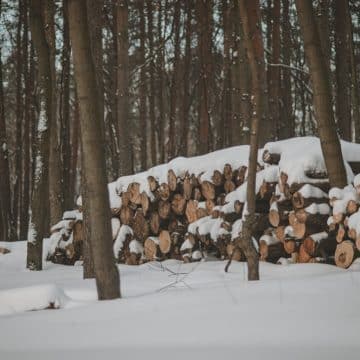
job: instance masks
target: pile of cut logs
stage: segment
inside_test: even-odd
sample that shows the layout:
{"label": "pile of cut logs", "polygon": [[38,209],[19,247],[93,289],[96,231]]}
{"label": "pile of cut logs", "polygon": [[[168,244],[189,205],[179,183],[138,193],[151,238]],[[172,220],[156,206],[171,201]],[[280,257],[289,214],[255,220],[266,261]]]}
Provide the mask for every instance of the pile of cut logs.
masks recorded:
{"label": "pile of cut logs", "polygon": [[337,266],[344,268],[349,267],[355,259],[360,256],[360,213],[359,209],[360,199],[360,175],[357,175],[354,180],[354,185],[349,185],[342,189],[336,188],[332,188],[329,193],[330,203],[332,207],[332,216],[328,218],[329,233],[336,238],[335,262]]}
{"label": "pile of cut logs", "polygon": [[[149,175],[147,180],[151,195],[141,190],[141,184],[135,181],[128,184],[126,191],[116,194],[121,198],[120,207],[112,208],[112,223],[114,247],[114,255],[118,262],[134,265],[153,260],[178,259],[186,262],[197,261],[211,254],[223,260],[231,256],[235,260],[244,260],[243,253],[234,247],[234,240],[238,237],[241,230],[244,203],[240,198],[231,203],[230,212],[227,194],[235,194],[246,180],[246,166],[234,169],[227,163],[223,168],[213,172],[211,179],[203,180],[200,174],[196,175],[188,172],[178,177],[172,169],[168,170],[166,182],[159,183],[155,177]],[[293,262],[335,262],[339,266],[348,267],[357,255],[355,240],[359,249],[360,243],[360,229],[352,227],[352,223],[360,223],[359,203],[358,197],[349,199],[345,207],[338,204],[340,200],[345,202],[344,197],[340,199],[331,192],[328,198],[329,184],[323,172],[310,171],[305,174],[311,183],[288,183],[288,176],[278,169],[277,176],[273,181],[263,181],[258,189],[256,197],[257,229],[254,235],[259,248],[260,260],[280,263],[284,257]],[[81,211],[81,206],[78,210],[66,212],[63,219],[51,229],[52,246],[48,259],[56,263],[73,264],[82,257],[82,244],[84,240]],[[264,151],[263,156],[264,166],[277,166],[281,156]],[[359,217],[359,221],[351,220],[354,216]],[[265,168],[258,165],[258,172]]]}

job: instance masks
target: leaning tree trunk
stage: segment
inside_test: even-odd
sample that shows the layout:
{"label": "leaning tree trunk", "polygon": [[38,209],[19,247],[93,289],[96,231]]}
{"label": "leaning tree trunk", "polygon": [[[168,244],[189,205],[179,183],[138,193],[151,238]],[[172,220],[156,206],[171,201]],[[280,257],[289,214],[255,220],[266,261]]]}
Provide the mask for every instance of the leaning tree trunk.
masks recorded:
{"label": "leaning tree trunk", "polygon": [[86,3],[81,1],[68,0],[69,14],[70,36],[72,44],[76,84],[79,100],[82,150],[83,158],[83,170],[86,177],[86,186],[87,192],[86,203],[91,224],[91,233],[90,242],[95,268],[96,281],[99,300],[120,298],[119,273],[114,261],[112,246],[112,235],[110,219],[110,211],[106,178],[106,170],[104,152],[104,136],[102,122],[102,115],[98,99],[98,89],[88,30],[88,21]]}
{"label": "leaning tree trunk", "polygon": [[266,95],[266,76],[264,58],[264,50],[261,30],[260,7],[258,0],[240,0],[239,7],[245,39],[251,74],[252,90],[252,105],[253,109],[252,116],[250,138],[250,147],[247,186],[247,207],[248,213],[245,218],[242,231],[240,238],[240,245],[246,256],[248,264],[248,280],[259,280],[259,256],[253,244],[252,235],[254,227],[256,223],[255,214],[255,203],[256,189],[255,191],[256,177],[257,160],[259,137],[259,125],[264,113],[263,107],[264,103],[263,99]]}
{"label": "leaning tree trunk", "polygon": [[52,114],[52,92],[50,50],[46,41],[45,24],[42,7],[44,3],[40,0],[31,0],[30,15],[30,24],[32,39],[38,59],[38,74],[40,87],[39,100],[39,117],[37,127],[36,149],[34,177],[32,187],[31,210],[31,216],[29,222],[27,250],[27,267],[31,270],[42,270],[42,245],[44,236],[48,229],[49,199],[49,183],[48,179],[49,153],[49,127]]}
{"label": "leaning tree trunk", "polygon": [[315,111],[317,119],[320,140],[323,154],[328,173],[330,184],[333,187],[344,187],[347,183],[346,174],[339,139],[336,132],[336,128],[332,106],[331,90],[325,56],[322,54],[319,35],[317,29],[311,0],[296,0],[296,4],[301,30],[304,40],[304,47],[307,60],[313,85],[313,98]]}

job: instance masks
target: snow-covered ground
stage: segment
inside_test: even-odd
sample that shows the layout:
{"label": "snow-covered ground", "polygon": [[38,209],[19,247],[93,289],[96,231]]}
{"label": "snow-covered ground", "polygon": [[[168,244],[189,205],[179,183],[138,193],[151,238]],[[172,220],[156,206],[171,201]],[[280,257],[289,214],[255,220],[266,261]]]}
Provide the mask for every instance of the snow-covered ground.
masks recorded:
{"label": "snow-covered ground", "polygon": [[[228,274],[224,273],[224,262],[214,261],[186,264],[175,261],[168,261],[164,263],[149,263],[135,267],[120,265],[122,300],[97,302],[94,280],[82,280],[82,266],[63,266],[47,263],[43,272],[31,272],[25,269],[26,242],[12,244],[0,242],[0,246],[8,247],[12,253],[0,256],[0,359],[135,359],[338,359],[359,359],[360,349],[360,263],[355,262],[349,270],[342,270],[333,266],[317,264],[277,265],[261,263],[261,281],[250,283],[246,281],[246,265],[242,263],[233,263]],[[23,311],[47,307],[51,301],[59,310]]]}

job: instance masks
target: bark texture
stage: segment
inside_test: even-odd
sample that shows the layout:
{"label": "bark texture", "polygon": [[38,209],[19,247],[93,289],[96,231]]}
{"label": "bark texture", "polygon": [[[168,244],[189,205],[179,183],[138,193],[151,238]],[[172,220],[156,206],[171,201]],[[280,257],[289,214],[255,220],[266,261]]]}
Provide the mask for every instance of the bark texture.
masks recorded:
{"label": "bark texture", "polygon": [[296,6],[301,30],[304,40],[305,53],[310,70],[310,74],[313,86],[313,98],[322,150],[329,177],[331,187],[344,187],[347,183],[346,174],[339,139],[336,132],[336,128],[332,106],[332,100],[330,82],[327,70],[326,60],[321,50],[320,40],[316,24],[311,0],[296,0]]}
{"label": "bark texture", "polygon": [[103,148],[103,142],[102,115],[98,100],[99,91],[96,80],[94,60],[92,54],[88,29],[88,20],[86,4],[80,1],[68,0],[69,14],[70,36],[72,44],[76,84],[79,100],[81,131],[81,138],[83,153],[83,169],[86,180],[87,197],[86,198],[91,230],[90,244],[94,262],[97,288],[99,300],[111,299],[120,297],[120,282],[118,270],[114,263],[112,248],[112,240],[109,203],[106,176],[105,160]]}

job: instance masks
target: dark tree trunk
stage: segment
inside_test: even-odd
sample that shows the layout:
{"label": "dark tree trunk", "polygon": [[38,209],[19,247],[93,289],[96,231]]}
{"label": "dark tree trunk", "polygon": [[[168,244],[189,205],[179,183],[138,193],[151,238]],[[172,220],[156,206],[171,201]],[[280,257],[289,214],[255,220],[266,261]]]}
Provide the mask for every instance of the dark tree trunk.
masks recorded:
{"label": "dark tree trunk", "polygon": [[189,128],[189,124],[190,96],[190,79],[191,57],[191,39],[192,31],[191,27],[192,15],[192,6],[191,2],[186,2],[186,6],[185,43],[184,67],[183,84],[183,92],[182,113],[181,118],[182,116],[181,136],[181,140],[179,148],[179,153],[176,155],[188,156],[188,142]]}
{"label": "dark tree trunk", "polygon": [[128,23],[128,0],[117,0],[116,5],[117,49],[117,89],[116,93],[117,101],[117,120],[119,132],[118,136],[119,156],[119,176],[129,175],[133,172],[132,165],[132,151],[130,138],[129,103],[129,57],[128,50],[129,46]]}
{"label": "dark tree trunk", "polygon": [[282,56],[284,65],[287,66],[281,69],[282,78],[281,87],[281,93],[282,105],[280,109],[280,120],[278,134],[279,139],[284,139],[295,136],[295,125],[292,107],[292,91],[291,72],[290,68],[291,60],[292,46],[290,17],[289,10],[289,0],[282,0],[282,6],[283,10],[282,15]]}
{"label": "dark tree trunk", "polygon": [[175,37],[174,40],[174,55],[172,77],[170,87],[170,103],[169,124],[168,151],[168,160],[170,160],[175,156],[177,139],[176,132],[176,111],[177,107],[178,87],[178,72],[180,56],[180,2],[181,1],[177,0],[175,4],[174,21],[173,25]]}
{"label": "dark tree trunk", "polygon": [[296,0],[296,6],[301,30],[304,40],[304,45],[305,53],[309,67],[313,86],[313,98],[322,150],[329,177],[331,187],[344,187],[347,183],[346,174],[339,139],[337,135],[332,106],[331,90],[325,57],[321,51],[320,40],[313,11],[311,0]]}
{"label": "dark tree trunk", "polygon": [[52,84],[51,53],[46,39],[43,3],[41,0],[31,0],[30,13],[30,26],[32,39],[38,59],[38,74],[40,90],[39,97],[39,109],[36,138],[36,148],[34,177],[32,187],[31,210],[31,215],[29,223],[29,227],[27,249],[27,267],[31,270],[42,270],[42,246],[44,236],[48,230],[49,198],[49,136],[49,131],[50,121],[52,114],[52,94],[53,88]]}
{"label": "dark tree trunk", "polygon": [[20,233],[19,237],[21,240],[26,239],[28,231],[29,213],[30,191],[30,127],[32,119],[31,108],[33,86],[32,86],[30,72],[34,70],[30,69],[31,65],[31,61],[29,61],[28,16],[29,2],[28,0],[24,0],[24,21],[23,44],[24,74],[25,91],[24,112],[24,123],[23,146],[23,169],[24,173],[22,194],[23,194],[21,201],[20,212]]}
{"label": "dark tree trunk", "polygon": [[198,87],[199,89],[199,108],[198,112],[199,122],[199,128],[198,139],[199,153],[202,154],[207,153],[210,149],[210,86],[209,82],[212,75],[212,23],[211,19],[212,13],[212,1],[208,1],[196,0],[196,11],[198,35],[198,54],[200,66],[200,75]]}
{"label": "dark tree trunk", "polygon": [[67,0],[63,0],[63,43],[62,54],[61,93],[60,115],[61,131],[61,145],[62,167],[62,185],[64,200],[64,209],[68,209],[73,206],[74,196],[74,189],[71,185],[71,173],[76,170],[71,167],[71,150],[70,131],[71,127],[70,118],[70,53],[71,51],[70,44]]}
{"label": "dark tree trunk", "polygon": [[18,235],[20,207],[22,196],[22,183],[23,179],[22,162],[22,145],[23,119],[22,76],[23,69],[22,48],[21,38],[23,18],[23,0],[19,0],[18,5],[19,9],[16,36],[16,139],[15,162],[15,179],[13,199],[13,216],[16,229],[16,236]]}
{"label": "dark tree trunk", "polygon": [[146,97],[146,90],[147,84],[146,84],[145,43],[145,39],[146,35],[145,30],[145,24],[144,5],[143,1],[138,1],[138,8],[140,20],[140,47],[139,51],[140,59],[140,74],[139,97],[139,106],[140,134],[139,138],[140,142],[140,159],[141,169],[144,170],[147,168],[147,144],[148,140],[147,133],[147,120]]}
{"label": "dark tree trunk", "polygon": [[274,4],[271,13],[271,41],[272,45],[271,62],[274,66],[269,66],[269,79],[268,83],[269,93],[269,115],[272,126],[274,130],[274,134],[278,137],[279,121],[280,107],[279,109],[280,95],[280,67],[275,65],[278,65],[280,61],[280,0],[274,0]]}
{"label": "dark tree trunk", "polygon": [[341,138],[350,141],[352,140],[351,132],[351,80],[350,53],[351,30],[348,19],[349,15],[348,4],[348,0],[334,0],[335,30],[335,48],[336,54],[335,58],[336,68],[336,116]]}
{"label": "dark tree trunk", "polygon": [[62,217],[63,203],[61,177],[61,167],[59,141],[59,128],[57,118],[57,102],[56,79],[55,57],[56,53],[55,38],[55,25],[54,21],[55,9],[55,4],[51,1],[46,1],[43,6],[45,26],[45,32],[47,43],[50,53],[51,78],[50,79],[52,88],[51,109],[51,117],[49,120],[50,142],[49,174],[49,190],[50,212],[50,224],[51,226],[57,223]]}
{"label": "dark tree trunk", "polygon": [[165,134],[164,127],[165,129],[164,114],[165,110],[164,101],[164,96],[163,92],[164,84],[165,62],[164,55],[164,40],[162,32],[163,17],[162,14],[162,2],[163,1],[159,0],[157,4],[158,8],[158,13],[157,34],[158,38],[157,51],[157,87],[158,109],[158,120],[156,126],[157,127],[160,161],[162,164],[165,160]]}
{"label": "dark tree trunk", "polygon": [[249,143],[250,135],[251,112],[250,93],[250,76],[249,65],[244,43],[244,36],[241,23],[241,18],[239,22],[239,4],[238,0],[233,0],[233,5],[231,13],[231,19],[233,27],[232,36],[231,78],[231,107],[232,105],[230,144],[235,145],[245,144]]}
{"label": "dark tree trunk", "polygon": [[103,117],[102,109],[99,105],[99,89],[97,85],[95,65],[91,49],[90,38],[88,32],[89,24],[86,5],[83,1],[69,0],[69,14],[70,36],[72,43],[76,85],[79,98],[82,149],[83,157],[82,161],[84,174],[86,178],[86,190],[87,194],[85,202],[88,210],[91,233],[90,242],[94,263],[98,296],[99,300],[120,298],[119,275],[113,256],[109,201],[106,179],[105,154],[103,147],[104,137],[102,121]]}
{"label": "dark tree trunk", "polygon": [[149,103],[150,133],[150,139],[151,161],[151,166],[155,166],[157,161],[156,156],[156,132],[155,125],[156,121],[155,106],[155,70],[154,47],[154,33],[153,4],[153,0],[147,0],[146,5],[147,10],[148,28],[149,54],[150,58],[148,72],[149,70],[149,93],[148,97]]}
{"label": "dark tree trunk", "polygon": [[[2,241],[11,241],[16,240],[16,230],[12,218],[11,199],[10,178],[8,152],[8,143],[5,116],[3,82],[3,65],[1,56],[2,52],[0,47],[0,142],[1,146],[0,151],[0,222],[1,229],[0,234]],[[0,17],[1,15],[1,6],[0,8]]]}

